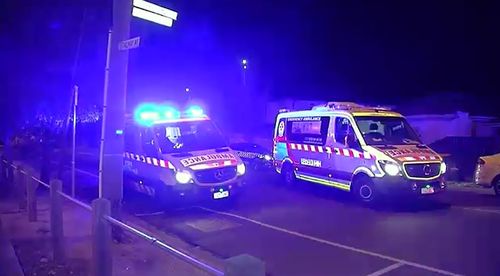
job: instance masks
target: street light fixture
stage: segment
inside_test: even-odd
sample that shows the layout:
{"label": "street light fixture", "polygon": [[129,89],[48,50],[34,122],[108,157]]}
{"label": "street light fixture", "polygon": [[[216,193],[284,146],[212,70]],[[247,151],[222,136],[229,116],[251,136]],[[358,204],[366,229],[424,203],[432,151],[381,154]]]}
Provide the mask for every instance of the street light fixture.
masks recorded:
{"label": "street light fixture", "polygon": [[177,20],[178,13],[174,11],[158,5],[142,0],[133,0],[133,6],[132,15],[135,17],[141,18],[164,26],[171,27],[174,20]]}

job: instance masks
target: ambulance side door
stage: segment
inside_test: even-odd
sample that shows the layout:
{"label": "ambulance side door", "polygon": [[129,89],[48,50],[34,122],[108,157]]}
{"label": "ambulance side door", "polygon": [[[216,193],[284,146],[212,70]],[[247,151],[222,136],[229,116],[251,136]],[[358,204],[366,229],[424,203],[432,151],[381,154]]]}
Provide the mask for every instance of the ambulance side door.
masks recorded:
{"label": "ambulance side door", "polygon": [[125,129],[124,134],[124,148],[128,158],[124,158],[124,171],[125,175],[130,176],[134,176],[138,174],[137,166],[135,163],[135,154],[139,154],[141,149],[140,138],[140,131],[137,126],[132,125],[128,125]]}
{"label": "ambulance side door", "polygon": [[348,116],[335,116],[334,137],[334,144],[335,152],[331,155],[334,159],[334,167],[333,178],[338,181],[345,184],[350,184],[354,171],[363,164],[363,159],[353,153],[356,151],[359,152],[361,148],[353,127],[353,122]]}
{"label": "ambulance side door", "polygon": [[309,176],[319,177],[324,179],[328,178],[329,171],[328,170],[329,159],[325,151],[323,150],[327,140],[331,118],[328,116],[314,116],[312,117],[305,117],[289,118],[287,122],[287,139],[293,146],[291,146],[291,157],[295,165],[298,169],[297,173]]}
{"label": "ambulance side door", "polygon": [[150,180],[158,180],[158,169],[159,168],[147,163],[147,158],[159,158],[158,150],[154,137],[154,133],[152,128],[143,128],[141,132],[141,145],[140,160],[135,163],[138,169],[140,176],[145,179]]}

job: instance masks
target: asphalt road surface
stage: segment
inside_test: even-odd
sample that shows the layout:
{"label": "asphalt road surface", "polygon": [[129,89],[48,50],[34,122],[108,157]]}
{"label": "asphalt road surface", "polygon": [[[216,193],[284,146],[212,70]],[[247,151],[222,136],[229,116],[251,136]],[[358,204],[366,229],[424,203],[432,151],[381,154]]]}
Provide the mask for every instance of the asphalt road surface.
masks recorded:
{"label": "asphalt road surface", "polygon": [[[175,235],[222,258],[248,253],[265,261],[269,275],[388,275],[500,275],[500,200],[488,190],[452,187],[444,194],[415,201],[405,199],[369,207],[358,204],[346,193],[314,184],[302,183],[292,187],[284,187],[279,179],[271,174],[249,172],[247,187],[237,200],[227,201],[187,203],[173,209],[163,210],[143,195],[132,193],[124,199],[124,209],[167,233]],[[79,166],[77,181],[77,196],[89,200],[97,195],[96,166]]]}

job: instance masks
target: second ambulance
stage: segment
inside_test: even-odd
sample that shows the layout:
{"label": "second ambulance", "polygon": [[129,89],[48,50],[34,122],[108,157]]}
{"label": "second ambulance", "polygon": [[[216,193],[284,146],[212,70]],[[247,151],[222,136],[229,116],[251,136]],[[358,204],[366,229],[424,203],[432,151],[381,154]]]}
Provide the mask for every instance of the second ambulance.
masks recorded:
{"label": "second ambulance", "polygon": [[445,190],[446,186],[444,178],[446,165],[438,154],[425,145],[421,143],[417,135],[402,115],[386,109],[369,107],[347,102],[331,102],[314,107],[310,110],[278,113],[275,125],[273,155],[277,172],[281,174],[287,184],[292,184],[298,179],[310,182],[334,187],[342,190],[351,192],[364,202],[371,202],[383,195],[397,194],[424,195],[434,194]]}
{"label": "second ambulance", "polygon": [[243,176],[245,172],[245,165],[233,150],[229,148],[223,135],[201,108],[197,106],[192,106],[181,112],[177,109],[167,105],[146,104],[137,108],[134,120],[129,121],[124,132],[125,136],[124,171],[129,186],[138,191],[153,197],[163,203],[170,203],[180,196],[193,196],[199,199],[220,199],[232,196],[243,183]]}

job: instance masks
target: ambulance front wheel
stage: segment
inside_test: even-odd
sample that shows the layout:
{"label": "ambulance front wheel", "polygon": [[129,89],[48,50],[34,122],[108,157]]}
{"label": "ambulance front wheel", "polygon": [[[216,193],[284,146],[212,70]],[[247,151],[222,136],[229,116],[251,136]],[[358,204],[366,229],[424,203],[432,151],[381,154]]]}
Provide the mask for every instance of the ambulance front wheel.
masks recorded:
{"label": "ambulance front wheel", "polygon": [[281,174],[286,185],[290,186],[295,184],[297,180],[294,172],[293,167],[290,163],[284,163],[281,172]]}
{"label": "ambulance front wheel", "polygon": [[355,178],[353,182],[353,191],[356,198],[362,202],[367,203],[373,202],[376,200],[377,196],[377,192],[374,185],[372,179],[371,181],[370,177],[363,175],[362,175],[355,177]]}

